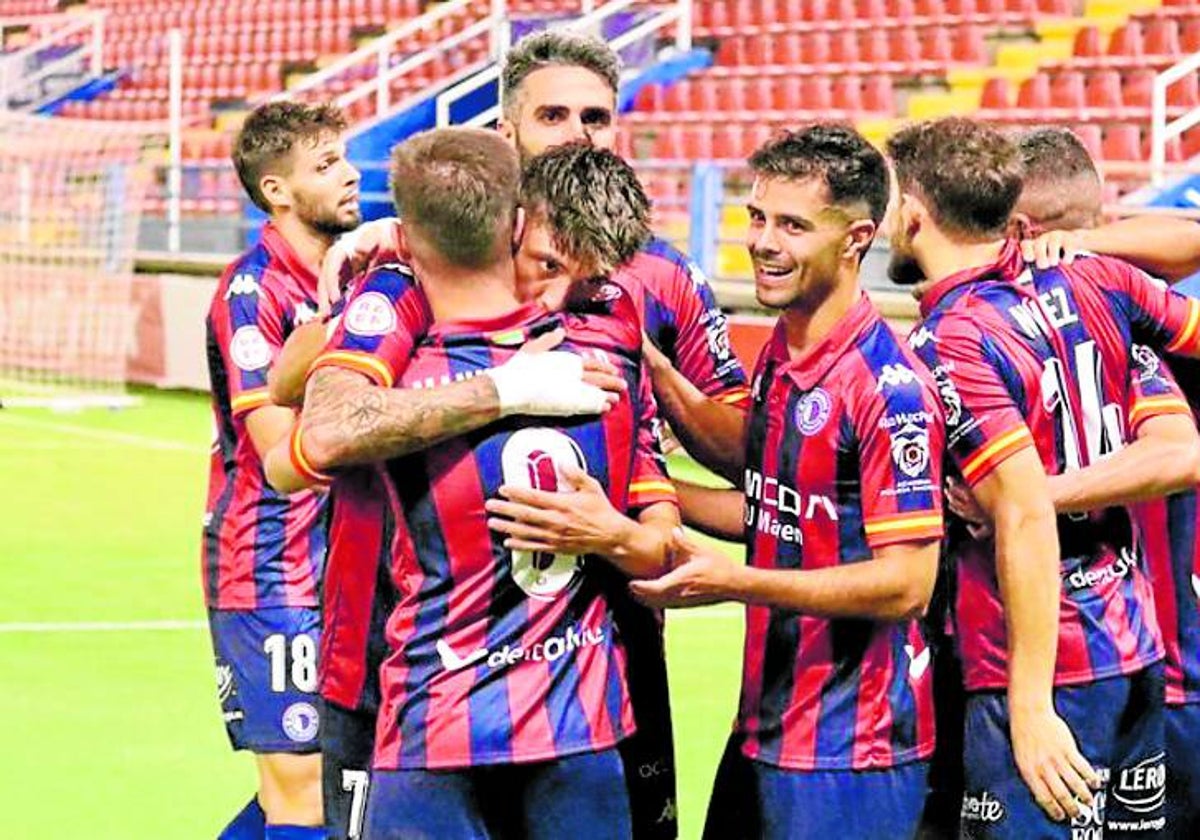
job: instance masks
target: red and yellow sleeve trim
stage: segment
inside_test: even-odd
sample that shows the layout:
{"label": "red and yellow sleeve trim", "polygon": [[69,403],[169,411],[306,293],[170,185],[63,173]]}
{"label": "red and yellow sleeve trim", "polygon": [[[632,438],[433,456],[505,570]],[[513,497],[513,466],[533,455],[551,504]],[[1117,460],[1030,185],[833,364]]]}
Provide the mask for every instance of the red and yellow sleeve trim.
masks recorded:
{"label": "red and yellow sleeve trim", "polygon": [[1167,394],[1158,396],[1141,398],[1135,401],[1130,411],[1130,427],[1134,429],[1146,420],[1158,416],[1178,414],[1191,415],[1191,410],[1186,401],[1175,395]]}
{"label": "red and yellow sleeve trim", "polygon": [[1188,306],[1188,316],[1184,328],[1176,338],[1165,347],[1168,352],[1177,352],[1184,348],[1190,348],[1194,345],[1197,333],[1197,329],[1200,325],[1200,301],[1190,298],[1187,302]]}
{"label": "red and yellow sleeve trim", "polygon": [[749,402],[750,392],[748,386],[736,386],[728,390],[723,391],[713,396],[713,399],[721,403],[739,405]]}
{"label": "red and yellow sleeve trim", "polygon": [[941,512],[931,511],[920,511],[886,517],[864,522],[864,529],[868,544],[875,546],[881,544],[939,538],[943,532],[943,518]]}
{"label": "red and yellow sleeve trim", "polygon": [[271,403],[268,388],[262,387],[246,391],[234,397],[231,401],[231,413],[236,416]]}
{"label": "red and yellow sleeve trim", "polygon": [[331,351],[321,355],[311,364],[309,374],[322,367],[339,367],[349,369],[367,376],[372,381],[379,385],[390,388],[394,384],[394,379],[391,369],[377,357],[370,354],[350,351]]}
{"label": "red and yellow sleeve trim", "polygon": [[969,485],[975,485],[1002,462],[1015,453],[1034,444],[1032,436],[1027,426],[1021,425],[1006,432],[979,450],[962,465],[963,476]]}
{"label": "red and yellow sleeve trim", "polygon": [[289,436],[288,449],[290,461],[294,470],[309,483],[326,486],[332,482],[332,477],[313,468],[304,453],[301,429],[301,424],[297,421],[293,426]]}
{"label": "red and yellow sleeve trim", "polygon": [[655,503],[666,502],[678,504],[677,495],[673,484],[665,478],[654,477],[634,480],[629,484],[628,499],[628,507],[633,508],[643,508]]}

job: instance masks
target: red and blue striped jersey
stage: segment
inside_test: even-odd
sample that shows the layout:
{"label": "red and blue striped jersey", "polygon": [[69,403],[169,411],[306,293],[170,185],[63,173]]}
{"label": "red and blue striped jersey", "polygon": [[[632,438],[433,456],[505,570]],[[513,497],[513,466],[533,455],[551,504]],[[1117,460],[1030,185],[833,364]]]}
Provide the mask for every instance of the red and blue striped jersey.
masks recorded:
{"label": "red and blue striped jersey", "polygon": [[[1130,395],[1131,347],[1134,340],[1168,348],[1195,347],[1200,306],[1168,291],[1128,265],[1107,258],[1085,257],[1068,267],[1029,273],[1014,242],[1007,245],[996,265],[965,271],[941,281],[921,300],[922,321],[909,340],[933,373],[947,414],[948,449],[967,483],[974,486],[1014,453],[1034,446],[1048,475],[1092,464],[1123,446],[1132,427],[1154,413],[1179,411],[1178,399]],[[1081,515],[1058,516],[1062,585],[1055,681],[1058,685],[1086,683],[1112,675],[1132,673],[1161,658],[1162,648],[1152,598],[1128,510],[1119,506]],[[958,560],[955,618],[966,685],[970,690],[1003,688],[1007,683],[1007,640],[992,541],[968,540],[952,549]]]}
{"label": "red and blue striped jersey", "polygon": [[319,690],[323,699],[349,710],[377,712],[379,700],[378,666],[386,656],[384,629],[387,619],[399,598],[390,575],[390,559],[397,534],[391,485],[379,467],[361,467],[338,472],[330,490],[329,544],[322,590],[322,629],[319,662]]}
{"label": "red and blue striped jersey", "polygon": [[706,395],[724,402],[745,406],[748,398],[745,374],[731,346],[726,316],[717,304],[706,278],[697,265],[664,240],[654,238],[630,261],[613,274],[612,281],[623,287],[632,297],[647,335],[681,373]]}
{"label": "red and blue striped jersey", "polygon": [[267,373],[292,329],[315,316],[317,278],[270,223],[263,227],[260,242],[227,267],[218,284],[207,317],[207,353],[216,435],[211,455],[208,496],[203,531],[202,562],[206,603],[210,608],[246,610],[270,607],[316,607],[318,586],[325,554],[325,494],[310,491],[289,495],[277,493],[267,483],[260,458],[246,429],[245,418],[252,411],[269,403]]}
{"label": "red and blue striped jersey", "polygon": [[[873,550],[893,543],[937,540],[943,531],[940,458],[945,432],[936,394],[914,355],[899,341],[865,294],[827,337],[797,359],[791,359],[781,321],[755,367],[747,442],[745,486],[745,535],[749,565],[769,569],[815,569],[870,560]],[[916,621],[887,622],[858,619],[832,619],[748,605],[742,688],[736,729],[743,735],[746,756],[777,766],[800,770],[886,768],[928,757],[934,745],[934,725],[930,654]]]}
{"label": "red and blue striped jersey", "polygon": [[[391,570],[401,600],[386,626],[391,653],[381,672],[382,696],[375,765],[380,768],[440,768],[541,760],[611,746],[632,731],[622,643],[614,627],[607,592],[616,584],[612,570],[601,560],[505,550],[498,535],[489,532],[483,504],[504,482],[548,489],[558,487],[557,464],[574,463],[587,469],[605,488],[617,509],[626,510],[673,499],[649,423],[655,406],[641,376],[640,331],[629,297],[610,284],[593,312],[550,315],[533,305],[496,321],[432,325],[396,384],[400,387],[431,387],[467,378],[506,360],[531,336],[565,324],[565,349],[603,353],[622,369],[632,388],[604,417],[563,421],[512,417],[465,436],[388,463],[400,527]],[[383,385],[390,371],[387,363],[373,366],[353,358],[329,364],[347,364]]]}
{"label": "red and blue striped jersey", "polygon": [[[1164,664],[1167,704],[1178,705],[1200,702],[1200,544],[1200,531],[1197,527],[1197,490],[1193,489],[1137,505],[1134,509],[1154,592],[1157,613],[1165,650]],[[1170,362],[1170,369],[1176,374],[1190,403],[1194,417],[1200,418],[1200,362],[1175,356]],[[1147,350],[1134,354],[1152,366],[1158,358]]]}

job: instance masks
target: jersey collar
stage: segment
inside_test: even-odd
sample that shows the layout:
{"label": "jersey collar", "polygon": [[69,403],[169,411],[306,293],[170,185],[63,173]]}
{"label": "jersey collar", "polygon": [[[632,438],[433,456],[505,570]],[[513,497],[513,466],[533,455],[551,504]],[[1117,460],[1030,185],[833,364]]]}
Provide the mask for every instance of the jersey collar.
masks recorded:
{"label": "jersey collar", "polygon": [[928,317],[955,290],[969,283],[990,281],[1001,282],[1014,282],[1026,268],[1017,239],[1008,239],[1005,244],[996,262],[988,265],[969,268],[952,274],[938,282],[922,296],[919,306],[922,317]]}
{"label": "jersey collar", "polygon": [[318,285],[318,275],[307,265],[300,258],[278,229],[271,222],[267,222],[262,229],[261,242],[274,260],[279,262],[291,276],[297,280],[305,291],[315,295]]}
{"label": "jersey collar", "polygon": [[788,375],[801,390],[810,390],[823,380],[830,370],[880,317],[874,305],[865,293],[861,293],[859,299],[841,319],[830,333],[796,359],[790,357],[786,337],[786,330],[782,318],[778,321],[769,346],[770,359],[778,364],[779,373]]}

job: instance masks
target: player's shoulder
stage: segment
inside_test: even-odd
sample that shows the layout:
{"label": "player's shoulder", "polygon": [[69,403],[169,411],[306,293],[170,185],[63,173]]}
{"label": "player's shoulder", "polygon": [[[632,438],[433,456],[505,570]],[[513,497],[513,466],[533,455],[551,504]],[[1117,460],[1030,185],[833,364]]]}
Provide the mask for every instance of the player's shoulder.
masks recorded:
{"label": "player's shoulder", "polygon": [[1148,282],[1165,287],[1165,282],[1148,274],[1141,269],[1119,258],[1088,251],[1078,253],[1071,265],[1058,267],[1059,271],[1068,278],[1090,280],[1105,285],[1133,280],[1139,282]]}
{"label": "player's shoulder", "polygon": [[641,315],[630,291],[615,281],[605,281],[597,286],[586,300],[572,306],[570,314],[578,317],[567,320],[573,332],[579,331],[601,333],[617,345],[640,349],[642,329]]}
{"label": "player's shoulder", "polygon": [[260,241],[243,252],[226,266],[219,279],[216,291],[216,299],[226,301],[241,295],[259,295],[265,285],[271,282],[269,269],[272,261],[270,252]]}
{"label": "player's shoulder", "polygon": [[708,287],[708,279],[697,263],[665,239],[653,235],[631,260],[616,273],[613,277],[624,285],[631,280],[650,290],[660,294],[674,290],[681,293],[694,293]]}
{"label": "player's shoulder", "polygon": [[393,299],[398,299],[411,291],[418,290],[420,285],[411,267],[402,262],[387,262],[372,267],[361,279],[356,286],[356,292],[372,291],[386,295]]}
{"label": "player's shoulder", "polygon": [[853,354],[858,371],[851,381],[856,389],[877,396],[917,397],[932,389],[931,377],[926,367],[907,342],[897,336],[887,323],[881,319],[868,328],[857,344]]}

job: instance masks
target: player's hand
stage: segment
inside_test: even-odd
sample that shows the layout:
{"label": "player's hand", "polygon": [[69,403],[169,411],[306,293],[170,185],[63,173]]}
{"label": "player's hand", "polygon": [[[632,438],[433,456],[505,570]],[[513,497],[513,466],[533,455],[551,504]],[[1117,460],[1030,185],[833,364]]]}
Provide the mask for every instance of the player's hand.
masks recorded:
{"label": "player's hand", "polygon": [[318,313],[323,316],[329,313],[357,277],[366,271],[375,262],[394,259],[398,249],[399,220],[391,217],[363,223],[356,229],[340,236],[329,248],[323,261],[319,278],[317,295]]}
{"label": "player's hand", "polygon": [[[503,365],[486,370],[484,374],[492,379],[496,389],[501,416],[518,414],[538,416],[572,416],[604,413],[616,403],[625,382],[608,372],[605,362],[598,359],[585,359],[575,353],[553,350],[564,338],[563,330],[554,330],[529,342]],[[597,382],[611,386],[611,391],[601,387]]]}
{"label": "player's hand", "polygon": [[1077,817],[1093,804],[1093,790],[1101,788],[1101,780],[1089,763],[1078,750],[1074,737],[1065,722],[1051,709],[1042,712],[1022,713],[1010,705],[1010,729],[1015,761],[1023,779],[1041,808],[1055,821]]}
{"label": "player's hand", "polygon": [[688,539],[681,527],[674,530],[672,550],[673,557],[672,570],[656,579],[630,581],[629,587],[634,596],[646,605],[660,609],[694,607],[729,600],[738,566],[730,559],[716,550],[701,548]]}
{"label": "player's hand", "polygon": [[628,534],[632,523],[612,506],[601,485],[584,470],[570,465],[557,468],[561,488],[557,491],[544,491],[508,485],[499,487],[500,499],[493,498],[486,501],[489,528],[505,535],[504,546],[510,550],[536,551],[563,554],[592,554],[609,555],[620,548],[622,541]]}
{"label": "player's hand", "polygon": [[1024,260],[1028,263],[1034,263],[1038,269],[1045,269],[1063,265],[1071,265],[1080,252],[1085,249],[1082,235],[1079,231],[1057,230],[1044,233],[1032,239],[1023,240],[1020,244]]}
{"label": "player's hand", "polygon": [[950,510],[957,516],[965,521],[972,536],[978,539],[983,539],[993,534],[993,527],[989,517],[980,505],[967,485],[953,477],[947,477],[945,484],[945,497]]}

